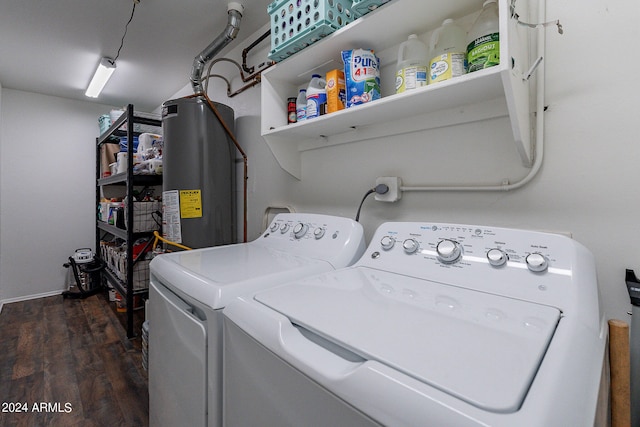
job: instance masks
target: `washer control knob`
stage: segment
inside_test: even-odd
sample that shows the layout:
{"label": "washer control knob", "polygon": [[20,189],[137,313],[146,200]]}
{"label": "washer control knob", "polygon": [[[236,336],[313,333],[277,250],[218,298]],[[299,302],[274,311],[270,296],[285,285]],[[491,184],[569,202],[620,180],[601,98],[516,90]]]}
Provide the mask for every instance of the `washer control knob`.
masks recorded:
{"label": "washer control knob", "polygon": [[543,272],[547,270],[548,266],[548,262],[547,258],[543,255],[539,253],[530,253],[525,259],[526,264],[529,270],[535,272]]}
{"label": "washer control knob", "polygon": [[454,263],[459,260],[462,254],[462,250],[460,244],[452,240],[446,239],[441,241],[436,245],[436,250],[439,260],[444,263]]}
{"label": "washer control knob", "polygon": [[499,249],[493,248],[488,251],[486,255],[488,260],[489,264],[495,267],[500,267],[506,264],[508,257],[506,253]]}
{"label": "washer control knob", "polygon": [[304,237],[308,230],[308,225],[303,223],[299,223],[295,225],[293,229],[294,237],[297,239]]}
{"label": "washer control knob", "polygon": [[403,247],[404,251],[408,254],[412,254],[416,252],[417,251],[419,247],[419,243],[414,239],[410,238],[403,241]]}
{"label": "washer control knob", "polygon": [[289,230],[290,226],[288,223],[284,223],[280,228],[280,232],[283,234],[284,234]]}
{"label": "washer control knob", "polygon": [[320,239],[325,235],[325,230],[323,227],[319,227],[314,230],[314,235],[315,239],[319,240]]}
{"label": "washer control knob", "polygon": [[395,244],[395,240],[393,237],[389,236],[383,236],[380,242],[382,249],[387,250],[389,250],[393,248]]}
{"label": "washer control knob", "polygon": [[279,224],[274,222],[271,226],[270,229],[271,232],[275,232],[279,228]]}

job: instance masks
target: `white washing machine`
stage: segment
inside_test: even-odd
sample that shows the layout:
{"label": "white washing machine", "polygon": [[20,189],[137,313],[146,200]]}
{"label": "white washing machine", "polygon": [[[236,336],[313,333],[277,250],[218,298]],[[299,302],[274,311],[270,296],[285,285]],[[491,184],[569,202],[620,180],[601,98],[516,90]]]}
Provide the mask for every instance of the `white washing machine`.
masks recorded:
{"label": "white washing machine", "polygon": [[607,334],[606,322],[600,310],[594,258],[587,249],[566,236],[493,227],[427,223],[386,223],[379,227],[363,257],[354,266],[296,281],[235,300],[224,311],[224,424],[229,427],[264,426],[545,426],[593,426],[607,410],[597,403],[606,391],[602,384]]}
{"label": "white washing machine", "polygon": [[249,243],[215,247],[162,255],[153,259],[150,265],[150,295],[148,311],[149,329],[149,377],[150,423],[153,427],[170,426],[221,426],[222,384],[222,309],[234,298],[295,279],[351,265],[361,256],[365,248],[363,230],[360,224],[349,219],[322,215],[293,213],[277,215],[266,231],[257,239]]}

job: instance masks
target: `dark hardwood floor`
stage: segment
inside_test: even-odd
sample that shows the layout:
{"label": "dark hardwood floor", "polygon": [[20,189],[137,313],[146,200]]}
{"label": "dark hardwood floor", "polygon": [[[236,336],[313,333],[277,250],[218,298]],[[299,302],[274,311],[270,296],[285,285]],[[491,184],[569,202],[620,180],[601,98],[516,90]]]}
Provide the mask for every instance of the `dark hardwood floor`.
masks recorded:
{"label": "dark hardwood floor", "polygon": [[[65,426],[148,426],[148,400],[147,375],[142,367],[141,338],[128,339],[118,315],[110,306],[105,295],[100,294],[81,300],[64,299],[58,296],[5,304],[0,316],[0,426]],[[136,330],[139,336],[143,313],[136,312]]]}

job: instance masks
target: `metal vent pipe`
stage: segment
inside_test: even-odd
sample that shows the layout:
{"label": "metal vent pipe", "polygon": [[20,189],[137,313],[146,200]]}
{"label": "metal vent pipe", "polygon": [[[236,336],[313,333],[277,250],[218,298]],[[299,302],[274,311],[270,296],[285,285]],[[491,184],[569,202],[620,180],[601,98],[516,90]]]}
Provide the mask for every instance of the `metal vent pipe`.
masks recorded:
{"label": "metal vent pipe", "polygon": [[239,31],[240,22],[244,11],[244,6],[238,2],[230,2],[228,5],[228,20],[227,25],[217,38],[198,55],[194,58],[190,80],[195,94],[199,94],[203,93],[202,80],[202,74],[207,63],[228,44],[235,39]]}

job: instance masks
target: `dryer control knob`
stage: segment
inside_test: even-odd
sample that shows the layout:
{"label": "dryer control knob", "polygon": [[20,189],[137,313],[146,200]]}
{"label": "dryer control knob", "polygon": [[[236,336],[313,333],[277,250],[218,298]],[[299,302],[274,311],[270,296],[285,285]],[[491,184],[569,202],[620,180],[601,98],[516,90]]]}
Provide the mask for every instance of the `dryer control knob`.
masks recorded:
{"label": "dryer control knob", "polygon": [[488,251],[486,255],[488,260],[489,264],[495,267],[500,267],[506,264],[508,257],[506,253],[499,249],[493,248]]}
{"label": "dryer control knob", "polygon": [[325,235],[325,230],[323,227],[319,227],[314,230],[314,235],[315,239],[319,240],[320,239]]}
{"label": "dryer control knob", "polygon": [[419,247],[419,243],[414,239],[410,238],[403,241],[403,247],[404,251],[408,254],[412,254],[416,252],[417,251]]}
{"label": "dryer control knob", "polygon": [[274,232],[279,229],[279,224],[277,223],[273,223],[270,228],[271,233],[272,232]]}
{"label": "dryer control knob", "polygon": [[294,237],[297,239],[304,237],[308,230],[308,225],[303,223],[299,223],[295,225],[293,229]]}
{"label": "dryer control knob", "polygon": [[283,234],[284,234],[288,231],[290,227],[288,223],[284,223],[280,228],[280,232]]}
{"label": "dryer control knob", "polygon": [[547,270],[548,266],[548,262],[547,258],[543,255],[539,253],[530,253],[525,259],[525,261],[529,270],[535,272],[543,272]]}
{"label": "dryer control knob", "polygon": [[436,247],[436,250],[439,260],[444,263],[454,263],[459,260],[462,254],[462,250],[460,244],[452,240],[446,239],[439,242]]}
{"label": "dryer control knob", "polygon": [[385,236],[381,239],[380,243],[383,250],[389,250],[393,248],[395,244],[395,240],[393,237],[389,236]]}

